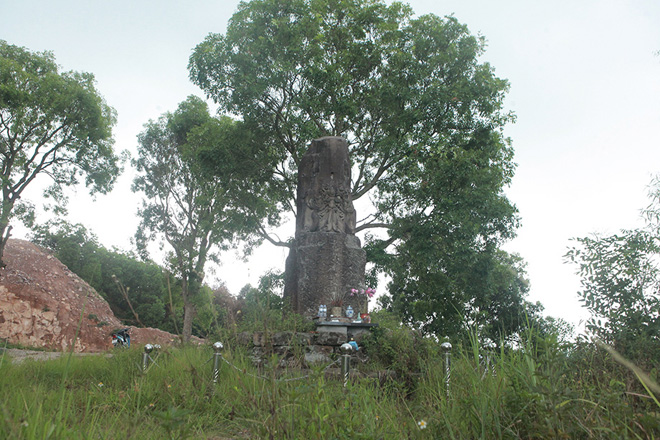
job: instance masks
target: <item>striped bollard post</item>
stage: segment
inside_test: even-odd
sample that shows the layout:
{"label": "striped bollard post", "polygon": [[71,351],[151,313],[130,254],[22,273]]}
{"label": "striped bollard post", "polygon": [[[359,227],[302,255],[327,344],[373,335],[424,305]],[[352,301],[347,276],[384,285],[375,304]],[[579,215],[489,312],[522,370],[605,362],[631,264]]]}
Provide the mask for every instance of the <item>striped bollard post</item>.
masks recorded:
{"label": "striped bollard post", "polygon": [[213,377],[213,382],[214,384],[218,382],[219,372],[219,362],[222,355],[221,353],[223,349],[223,345],[220,341],[213,343],[214,354]]}
{"label": "striped bollard post", "polygon": [[346,388],[348,381],[349,377],[350,365],[350,355],[353,350],[353,348],[349,343],[345,343],[340,346],[340,350],[342,353],[342,357],[341,368],[343,379],[343,384]]}
{"label": "striped bollard post", "polygon": [[450,356],[452,347],[451,343],[447,342],[442,342],[441,347],[445,354],[445,378],[446,394],[448,399],[450,395],[450,383],[451,367],[451,363]]}
{"label": "striped bollard post", "polygon": [[149,365],[150,354],[154,347],[152,344],[146,344],[144,347],[144,351],[142,359],[142,369],[143,373],[146,373]]}

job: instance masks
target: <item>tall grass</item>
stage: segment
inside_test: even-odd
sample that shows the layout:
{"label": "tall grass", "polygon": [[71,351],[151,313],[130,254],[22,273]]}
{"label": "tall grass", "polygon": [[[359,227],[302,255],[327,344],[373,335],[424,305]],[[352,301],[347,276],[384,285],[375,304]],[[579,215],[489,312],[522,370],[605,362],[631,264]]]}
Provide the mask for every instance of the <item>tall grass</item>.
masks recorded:
{"label": "tall grass", "polygon": [[[397,329],[375,335],[376,340],[364,345],[371,349],[372,363],[359,366],[365,373],[373,367],[397,369],[399,379],[386,380],[354,378],[345,389],[341,381],[328,377],[321,366],[310,371],[304,380],[283,380],[290,376],[272,368],[255,369],[242,349],[228,349],[222,354],[234,367],[223,362],[217,384],[212,383],[212,351],[209,346],[163,349],[145,374],[140,370],[140,349],[117,351],[113,357],[69,357],[43,362],[28,361],[17,366],[2,358],[0,365],[0,438],[17,439],[215,439],[242,438],[291,439],[484,439],[599,438],[648,439],[659,437],[658,408],[648,390],[610,359],[608,354],[593,347],[563,347],[551,338],[539,338],[530,331],[516,349],[503,349],[492,356],[493,368],[487,368],[476,338],[453,351],[449,397],[446,392],[444,358],[437,344]],[[395,361],[376,356],[377,346],[398,355]],[[275,357],[267,365],[278,365]]]}
{"label": "tall grass", "polygon": [[502,349],[495,357],[494,369],[486,371],[484,363],[474,345],[458,352],[453,361],[450,398],[440,391],[445,377],[440,368],[431,365],[426,370],[428,374],[418,388],[417,401],[424,410],[428,411],[435,438],[503,439],[511,438],[534,439],[548,438],[587,439],[595,438],[636,439],[656,438],[660,432],[659,417],[653,396],[638,391],[650,391],[640,386],[635,390],[625,385],[625,373],[602,353],[594,352],[592,357],[586,359],[580,356],[585,353],[575,353],[576,347],[563,347],[551,338],[539,339],[531,332],[525,336],[517,349]]}

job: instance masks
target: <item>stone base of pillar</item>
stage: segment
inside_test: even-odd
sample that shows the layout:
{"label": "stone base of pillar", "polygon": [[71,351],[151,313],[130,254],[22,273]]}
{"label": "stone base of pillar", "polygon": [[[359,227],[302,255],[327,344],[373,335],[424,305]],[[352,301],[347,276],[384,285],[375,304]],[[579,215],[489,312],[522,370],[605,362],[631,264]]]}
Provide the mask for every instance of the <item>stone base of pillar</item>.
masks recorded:
{"label": "stone base of pillar", "polygon": [[342,298],[344,310],[349,304],[355,309],[364,304],[359,298],[350,296],[351,288],[363,288],[366,259],[366,252],[361,248],[359,239],[353,235],[339,233],[317,232],[299,233],[290,253],[287,262],[286,273],[285,298],[291,305],[293,310],[307,316],[316,316],[319,305],[323,304],[327,305],[329,310],[333,299]]}

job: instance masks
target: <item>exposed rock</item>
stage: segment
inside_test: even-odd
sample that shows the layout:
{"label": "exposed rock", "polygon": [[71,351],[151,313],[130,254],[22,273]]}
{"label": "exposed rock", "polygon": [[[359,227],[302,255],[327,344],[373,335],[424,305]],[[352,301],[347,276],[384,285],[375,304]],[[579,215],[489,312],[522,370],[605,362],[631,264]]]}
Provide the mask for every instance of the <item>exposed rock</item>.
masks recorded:
{"label": "exposed rock", "polygon": [[338,346],[346,342],[347,342],[347,336],[345,328],[344,331],[328,331],[320,332],[315,335],[315,339],[314,343],[318,345],[333,346]]}
{"label": "exposed rock", "polygon": [[90,352],[106,350],[112,346],[109,334],[112,330],[122,326],[120,321],[115,317],[106,301],[91,287],[51,255],[36,245],[22,240],[10,239],[7,243],[4,254],[5,268],[0,270],[0,337],[11,343],[32,347],[42,347],[57,350],[67,350],[72,348],[77,352]]}
{"label": "exposed rock", "polygon": [[304,346],[311,345],[312,335],[308,333],[303,333],[287,331],[288,332],[276,332],[272,333],[256,332],[245,335],[239,335],[239,341],[247,341],[248,336],[252,336],[252,344],[255,346],[276,346],[293,345]]}
{"label": "exposed rock", "polygon": [[[155,328],[141,328],[132,326],[128,329],[131,336],[131,345],[157,344],[164,345],[162,346],[177,344],[181,342],[180,336]],[[205,343],[205,340],[194,336],[191,336],[190,343],[199,345]]]}
{"label": "exposed rock", "polygon": [[278,361],[277,365],[281,368],[302,368],[317,364],[330,364],[340,353],[340,345],[347,341],[346,331],[342,332],[331,329],[327,331],[317,333],[285,332],[266,333],[262,332],[245,332],[237,335],[237,343],[251,348],[250,359],[255,366],[262,366],[268,364],[272,355],[277,355]]}
{"label": "exposed rock", "polygon": [[[75,352],[98,352],[112,348],[110,333],[114,330],[126,327],[115,317],[106,301],[90,286],[55,258],[37,245],[23,240],[9,239],[4,254],[5,268],[0,270],[0,338],[14,344],[65,351],[71,349]],[[166,345],[178,340],[177,336],[158,329],[129,327],[132,344],[143,344],[148,343]],[[203,342],[198,337],[193,342]]]}
{"label": "exposed rock", "polygon": [[334,352],[334,347],[330,346],[326,346],[312,345],[306,351],[304,355],[304,359],[305,363],[309,365],[320,364],[329,364],[332,360],[332,356]]}
{"label": "exposed rock", "polygon": [[254,342],[254,336],[252,332],[242,332],[237,335],[236,341],[238,345],[245,346],[250,346],[255,345]]}

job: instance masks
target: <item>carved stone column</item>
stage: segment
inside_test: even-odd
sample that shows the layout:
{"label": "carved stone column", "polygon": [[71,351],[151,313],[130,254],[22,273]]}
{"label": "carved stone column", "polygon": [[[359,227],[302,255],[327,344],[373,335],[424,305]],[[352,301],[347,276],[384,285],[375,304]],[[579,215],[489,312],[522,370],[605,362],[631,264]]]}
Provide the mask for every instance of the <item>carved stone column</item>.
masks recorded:
{"label": "carved stone column", "polygon": [[366,259],[366,254],[355,234],[356,216],[351,195],[351,168],[346,141],[340,137],[324,137],[313,141],[301,161],[298,174],[296,231],[294,243],[287,258],[284,296],[295,312],[314,317],[320,304],[330,304],[332,298],[344,296],[344,304],[358,305],[356,299],[350,296],[350,288],[363,288]]}

